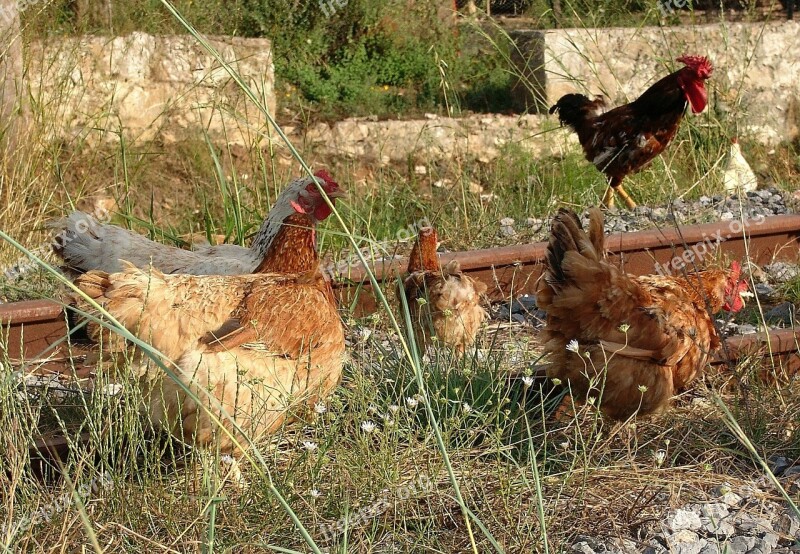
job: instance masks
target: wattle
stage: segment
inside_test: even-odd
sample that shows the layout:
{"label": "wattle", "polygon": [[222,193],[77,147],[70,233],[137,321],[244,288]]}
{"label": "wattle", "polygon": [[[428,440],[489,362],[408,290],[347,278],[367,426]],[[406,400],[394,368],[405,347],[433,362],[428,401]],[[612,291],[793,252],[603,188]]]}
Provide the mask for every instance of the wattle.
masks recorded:
{"label": "wattle", "polygon": [[322,221],[331,215],[332,211],[330,207],[326,204],[322,203],[315,208],[314,212],[314,216],[317,221]]}
{"label": "wattle", "polygon": [[693,113],[699,113],[703,111],[707,104],[707,93],[703,81],[691,81],[684,85],[683,89],[687,99],[690,104]]}

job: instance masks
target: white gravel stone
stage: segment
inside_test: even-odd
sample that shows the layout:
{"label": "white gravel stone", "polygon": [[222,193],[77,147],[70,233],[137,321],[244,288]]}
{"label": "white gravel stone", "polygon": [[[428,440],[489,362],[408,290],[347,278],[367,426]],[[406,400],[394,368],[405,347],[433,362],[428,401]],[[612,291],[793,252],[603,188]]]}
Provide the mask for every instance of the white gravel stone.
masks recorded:
{"label": "white gravel stone", "polygon": [[682,530],[698,530],[703,526],[699,514],[693,511],[685,509],[678,509],[664,520],[667,528],[674,532]]}
{"label": "white gravel stone", "polygon": [[712,535],[729,537],[734,534],[735,528],[731,521],[728,505],[721,503],[715,503],[705,504],[701,506],[701,512],[702,530]]}
{"label": "white gravel stone", "polygon": [[676,554],[699,554],[708,543],[706,539],[700,538],[697,534],[690,530],[684,529],[666,538],[667,544],[671,553]]}

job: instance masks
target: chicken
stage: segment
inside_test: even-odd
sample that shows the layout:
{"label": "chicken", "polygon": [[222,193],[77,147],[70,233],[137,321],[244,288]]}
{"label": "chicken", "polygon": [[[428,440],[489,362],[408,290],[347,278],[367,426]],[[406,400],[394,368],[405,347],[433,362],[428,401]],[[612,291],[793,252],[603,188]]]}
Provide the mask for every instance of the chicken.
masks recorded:
{"label": "chicken", "polygon": [[485,309],[480,304],[480,295],[486,291],[486,285],[463,274],[458,261],[454,259],[442,268],[436,252],[438,242],[436,230],[431,227],[422,227],[411,252],[408,268],[409,275],[404,279],[404,290],[417,343],[421,347],[430,345],[432,336],[461,354],[474,343],[477,333],[487,316]]}
{"label": "chicken", "polygon": [[707,93],[704,82],[712,73],[713,67],[706,57],[684,56],[676,59],[685,64],[683,68],[663,78],[651,86],[637,100],[604,112],[605,102],[601,97],[591,100],[582,94],[568,94],[562,97],[549,110],[551,114],[558,112],[559,121],[577,133],[586,158],[608,177],[609,183],[602,201],[603,205],[610,208],[614,203],[614,191],[619,194],[631,210],[637,205],[621,186],[624,176],[638,171],[664,150],[674,138],[688,103],[694,113],[702,112],[707,104]]}
{"label": "chicken", "polygon": [[740,195],[755,191],[757,187],[757,178],[750,166],[742,154],[740,146],[736,137],[733,137],[723,174],[723,184],[727,193]]}
{"label": "chicken", "polygon": [[704,367],[710,354],[721,346],[711,315],[722,309],[735,312],[744,307],[745,282],[739,280],[742,267],[734,261],[729,271],[710,269],[683,276],[630,276],[607,261],[604,254],[603,217],[599,209],[591,210],[588,236],[575,213],[562,209],[554,218],[547,252],[545,274],[538,284],[537,297],[539,306],[548,313],[542,339],[545,351],[549,354],[548,376],[559,379],[570,387],[573,395],[583,398],[594,397],[605,415],[615,419],[626,419],[637,412],[642,415],[656,413],[665,409],[674,395],[687,387]]}
{"label": "chicken", "polygon": [[[121,259],[141,268],[151,266],[164,273],[182,273],[198,275],[234,275],[252,273],[264,257],[284,218],[294,212],[293,203],[299,203],[302,207],[317,206],[309,214],[316,222],[324,220],[331,212],[329,207],[321,198],[318,186],[309,178],[300,178],[291,183],[279,196],[257,233],[250,248],[227,244],[215,246],[197,246],[191,251],[154,242],[138,234],[113,225],[100,223],[88,214],[77,211],[55,224],[56,234],[53,244],[54,252],[62,258],[67,266],[80,273],[96,269],[112,273],[122,270]],[[333,203],[340,195],[338,186],[326,171],[320,170],[314,174]]]}
{"label": "chicken", "polygon": [[[156,348],[163,356],[162,361],[179,375],[180,384],[165,376],[158,368],[146,363],[141,351],[136,352],[138,379],[152,423],[167,429],[177,438],[204,449],[219,447],[221,452],[237,453],[237,443],[243,447],[271,433],[330,393],[340,381],[345,354],[344,330],[329,283],[320,270],[314,231],[323,201],[318,195],[315,203],[291,202],[294,211],[284,218],[255,274],[236,276],[167,275],[156,269],[142,270],[124,261],[121,273],[92,271],[78,277],[75,285],[104,308],[132,334]],[[199,406],[181,387],[186,386],[200,398]],[[235,427],[224,414],[235,420]]]}

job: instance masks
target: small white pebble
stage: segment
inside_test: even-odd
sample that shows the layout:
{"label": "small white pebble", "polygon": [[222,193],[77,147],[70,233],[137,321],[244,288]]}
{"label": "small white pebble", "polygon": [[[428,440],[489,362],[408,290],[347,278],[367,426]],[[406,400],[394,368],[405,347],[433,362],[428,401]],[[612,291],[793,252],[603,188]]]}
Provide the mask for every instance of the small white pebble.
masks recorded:
{"label": "small white pebble", "polygon": [[122,384],[118,383],[108,383],[103,387],[102,392],[107,396],[116,396],[121,393],[124,388]]}

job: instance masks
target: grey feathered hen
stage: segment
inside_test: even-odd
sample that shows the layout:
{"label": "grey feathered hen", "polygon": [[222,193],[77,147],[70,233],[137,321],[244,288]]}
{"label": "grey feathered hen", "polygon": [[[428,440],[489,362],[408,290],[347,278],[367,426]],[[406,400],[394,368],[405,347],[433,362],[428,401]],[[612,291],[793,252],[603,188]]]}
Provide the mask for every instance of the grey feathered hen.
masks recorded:
{"label": "grey feathered hen", "polygon": [[[63,259],[66,265],[78,273],[97,270],[113,273],[124,270],[120,260],[124,260],[142,269],[151,265],[162,273],[173,274],[216,275],[238,275],[252,273],[264,257],[272,241],[280,229],[283,220],[295,211],[293,204],[297,203],[310,212],[318,223],[332,213],[326,203],[317,201],[321,196],[316,184],[310,177],[296,179],[281,193],[257,233],[250,248],[230,244],[197,246],[191,251],[155,242],[129,230],[113,225],[100,223],[90,215],[80,211],[76,211],[54,224],[56,236],[53,242],[53,248],[56,254]],[[338,186],[326,171],[321,170],[314,173],[332,201],[341,194]]]}

